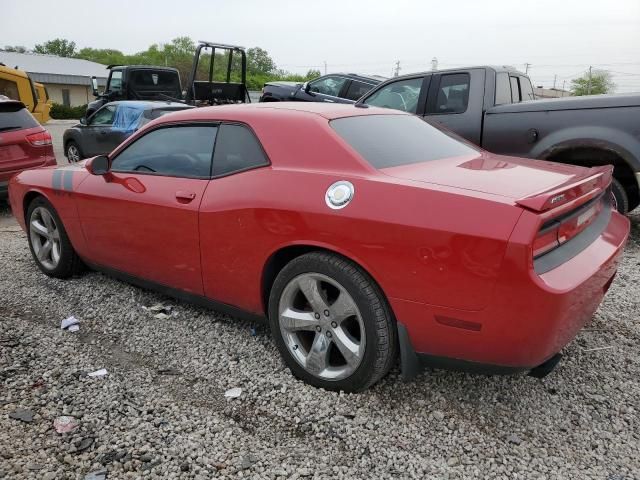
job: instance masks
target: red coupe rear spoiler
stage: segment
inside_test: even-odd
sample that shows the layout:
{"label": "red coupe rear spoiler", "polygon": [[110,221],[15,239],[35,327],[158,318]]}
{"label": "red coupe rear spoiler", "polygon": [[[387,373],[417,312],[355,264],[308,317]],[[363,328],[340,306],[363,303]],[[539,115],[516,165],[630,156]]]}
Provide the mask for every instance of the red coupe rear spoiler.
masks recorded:
{"label": "red coupe rear spoiler", "polygon": [[587,176],[578,180],[574,180],[549,190],[538,193],[516,201],[517,204],[525,208],[538,212],[544,212],[558,207],[581,197],[588,195],[585,201],[594,197],[606,189],[610,185],[612,177],[613,166],[601,166],[590,168]]}

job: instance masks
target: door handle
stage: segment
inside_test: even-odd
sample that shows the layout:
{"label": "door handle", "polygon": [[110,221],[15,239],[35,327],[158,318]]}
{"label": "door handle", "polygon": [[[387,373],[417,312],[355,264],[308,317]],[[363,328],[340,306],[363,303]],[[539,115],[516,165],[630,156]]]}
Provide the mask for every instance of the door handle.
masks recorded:
{"label": "door handle", "polygon": [[188,203],[195,199],[196,198],[196,194],[192,192],[178,191],[175,193],[175,197],[179,202],[184,203]]}

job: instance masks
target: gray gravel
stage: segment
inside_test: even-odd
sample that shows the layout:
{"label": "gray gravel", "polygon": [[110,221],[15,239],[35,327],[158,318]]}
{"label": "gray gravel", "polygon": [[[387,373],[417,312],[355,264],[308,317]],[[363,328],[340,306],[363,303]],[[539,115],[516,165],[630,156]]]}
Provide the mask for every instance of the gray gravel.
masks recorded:
{"label": "gray gravel", "polygon": [[[640,327],[637,320],[640,303],[640,216],[633,216],[633,235],[615,283],[590,326],[565,351],[566,356],[554,373],[541,381],[526,376],[488,377],[430,370],[412,383],[402,383],[397,369],[368,392],[355,395],[334,394],[313,388],[294,379],[282,364],[267,328],[180,303],[91,272],[67,282],[42,276],[31,259],[24,234],[11,221],[5,208],[0,218],[0,478],[62,479],[105,478],[156,478],[450,478],[640,479]],[[53,427],[54,418],[64,415],[75,416],[79,425],[72,433],[57,434]],[[171,316],[160,321],[141,308],[159,303],[174,305]],[[59,322],[71,314],[81,320],[79,333],[61,331]],[[237,386],[244,390],[239,398],[226,399],[223,392]],[[104,367],[108,376],[94,379],[84,374]]]}

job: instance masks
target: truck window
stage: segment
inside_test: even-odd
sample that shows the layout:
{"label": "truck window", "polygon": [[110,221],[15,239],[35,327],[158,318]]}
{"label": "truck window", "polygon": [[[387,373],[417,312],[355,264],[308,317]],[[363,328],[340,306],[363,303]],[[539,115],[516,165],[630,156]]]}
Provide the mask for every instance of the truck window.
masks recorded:
{"label": "truck window", "polygon": [[511,92],[511,88],[509,80],[509,77],[507,73],[496,73],[495,100],[494,105],[508,104],[512,103]]}
{"label": "truck window", "polygon": [[512,76],[511,75],[510,80],[512,99],[512,103],[519,103],[520,101],[520,91],[517,77]]}
{"label": "truck window", "polygon": [[436,103],[434,107],[429,108],[428,113],[439,114],[462,113],[466,111],[468,104],[470,77],[468,73],[461,73],[457,74],[450,74],[442,75],[440,79],[440,84],[437,93]]}
{"label": "truck window", "polygon": [[17,83],[10,80],[0,78],[0,95],[4,95],[11,99],[20,100]]}
{"label": "truck window", "polygon": [[363,103],[370,105],[375,106],[400,110],[412,113],[416,113],[418,100],[424,77],[418,77],[392,82],[382,87],[366,99]]}
{"label": "truck window", "polygon": [[112,71],[106,91],[109,92],[114,91],[112,92],[117,92],[121,91],[122,87],[122,71],[116,70],[117,71]]}
{"label": "truck window", "polygon": [[523,76],[519,77],[520,89],[522,101],[535,100],[535,94],[534,94],[530,79],[527,77]]}
{"label": "truck window", "polygon": [[131,84],[133,89],[137,90],[142,89],[179,90],[179,84],[178,75],[172,72],[161,72],[146,70],[138,70],[131,73]]}

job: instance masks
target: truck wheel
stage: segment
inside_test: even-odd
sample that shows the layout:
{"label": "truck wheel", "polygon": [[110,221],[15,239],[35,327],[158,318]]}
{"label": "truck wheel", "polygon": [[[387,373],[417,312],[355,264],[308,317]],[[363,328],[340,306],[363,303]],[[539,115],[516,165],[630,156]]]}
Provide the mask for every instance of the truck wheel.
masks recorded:
{"label": "truck wheel", "polygon": [[628,196],[623,186],[617,179],[613,178],[612,181],[611,187],[616,206],[618,212],[622,214],[627,214],[629,210],[629,203]]}
{"label": "truck wheel", "polygon": [[73,141],[69,141],[66,147],[66,156],[69,163],[76,163],[84,158],[84,156],[77,143]]}
{"label": "truck wheel", "polygon": [[313,252],[296,258],[286,265],[278,275],[270,292],[269,315],[272,334],[280,352],[293,374],[307,383],[330,390],[352,392],[364,390],[380,380],[389,370],[396,358],[397,334],[395,322],[383,294],[373,280],[355,264],[336,255],[322,252]]}

